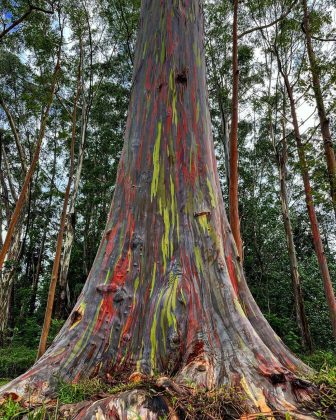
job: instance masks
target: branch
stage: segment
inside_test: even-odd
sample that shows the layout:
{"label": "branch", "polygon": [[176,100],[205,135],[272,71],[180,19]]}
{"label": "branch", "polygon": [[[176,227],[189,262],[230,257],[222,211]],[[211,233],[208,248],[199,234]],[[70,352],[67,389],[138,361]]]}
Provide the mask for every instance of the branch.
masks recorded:
{"label": "branch", "polygon": [[268,24],[263,25],[252,28],[249,29],[242,33],[238,35],[238,39],[240,39],[246,35],[255,31],[265,29],[270,27],[276,24],[282,20],[289,15],[293,8],[296,4],[298,0],[294,0],[289,7],[286,12],[283,13],[280,17]]}
{"label": "branch", "polygon": [[0,105],[3,109],[6,115],[14,137],[20,161],[23,173],[25,175],[27,171],[27,164],[25,155],[24,150],[21,143],[19,134],[13,117],[9,109],[5,103],[2,97],[0,95]]}
{"label": "branch", "polygon": [[336,38],[324,38],[311,35],[311,38],[318,41],[327,42],[335,42],[336,40]]}
{"label": "branch", "polygon": [[37,6],[30,5],[28,10],[19,18],[14,21],[11,25],[3,30],[0,34],[0,40],[9,32],[29,17],[29,16],[33,11],[37,11],[42,12],[48,14],[53,14],[54,12],[53,7],[52,10],[47,10]]}

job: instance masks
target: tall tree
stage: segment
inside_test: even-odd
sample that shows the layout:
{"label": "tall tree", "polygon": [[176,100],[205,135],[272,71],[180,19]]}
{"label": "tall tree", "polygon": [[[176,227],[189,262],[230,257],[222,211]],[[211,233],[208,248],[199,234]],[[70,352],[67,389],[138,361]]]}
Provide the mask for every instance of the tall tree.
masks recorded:
{"label": "tall tree", "polygon": [[323,139],[324,148],[328,171],[330,187],[330,192],[333,204],[334,211],[336,217],[336,162],[333,142],[332,140],[330,128],[330,122],[325,108],[321,84],[321,74],[320,65],[316,56],[313,45],[312,38],[310,18],[310,14],[306,0],[302,0],[302,5],[304,14],[302,27],[304,31],[310,68],[312,79],[312,86],[314,93],[319,118],[321,134]]}
{"label": "tall tree", "polygon": [[[143,0],[141,20],[134,63],[134,74],[124,147],[119,167],[116,187],[106,227],[98,253],[79,300],[65,325],[45,355],[24,375],[2,388],[1,393],[12,392],[37,401],[54,386],[53,375],[69,380],[95,375],[127,376],[132,373],[169,375],[182,382],[192,381],[211,389],[226,384],[239,387],[246,396],[248,411],[271,415],[272,411],[297,412],[301,401],[306,401],[313,390],[310,384],[297,378],[309,369],[288,350],[267,323],[249,292],[226,216],[217,173],[208,108],[203,40],[202,3],[198,1],[164,1]],[[105,413],[122,416],[131,410],[146,416],[157,412],[159,405],[148,405],[148,395],[137,389],[106,398],[81,410],[82,417]],[[162,397],[157,397],[167,410],[174,411]],[[161,378],[161,385],[172,382]]]}
{"label": "tall tree", "polygon": [[280,193],[280,197],[282,213],[287,243],[290,266],[296,319],[299,329],[303,347],[308,351],[312,351],[313,346],[306,313],[304,301],[296,249],[295,246],[292,225],[290,217],[288,193],[287,188],[287,166],[288,152],[286,126],[286,122],[285,118],[286,114],[285,100],[284,99],[283,115],[281,123],[282,127],[281,140],[280,144],[276,144],[272,120],[271,123],[270,130],[273,140],[274,148],[279,171]]}
{"label": "tall tree", "polygon": [[330,316],[334,337],[336,338],[336,300],[330,275],[328,265],[320,232],[318,220],[316,214],[307,161],[304,146],[301,135],[296,109],[293,86],[290,82],[287,71],[283,65],[278,48],[275,44],[274,49],[277,58],[279,70],[282,76],[286,93],[289,99],[291,113],[291,117],[298,153],[301,173],[303,181],[307,208],[309,217],[314,246],[321,274],[327,302],[328,304]]}
{"label": "tall tree", "polygon": [[72,118],[72,132],[70,150],[70,163],[68,180],[65,192],[61,216],[60,225],[57,238],[55,255],[49,288],[47,303],[43,325],[41,333],[39,348],[37,357],[39,358],[45,353],[52,315],[54,305],[55,295],[59,272],[62,248],[67,212],[74,172],[74,158],[76,138],[77,118],[77,110],[78,102],[81,90],[82,48],[80,51],[79,62],[78,66],[76,91],[74,95]]}
{"label": "tall tree", "polygon": [[240,223],[238,201],[238,125],[239,83],[238,49],[238,6],[239,0],[234,0],[233,5],[233,28],[232,71],[232,81],[233,85],[232,94],[232,112],[230,138],[230,155],[229,162],[230,166],[229,187],[229,217],[231,229],[237,246],[238,254],[241,260],[243,259],[243,248],[240,230]]}

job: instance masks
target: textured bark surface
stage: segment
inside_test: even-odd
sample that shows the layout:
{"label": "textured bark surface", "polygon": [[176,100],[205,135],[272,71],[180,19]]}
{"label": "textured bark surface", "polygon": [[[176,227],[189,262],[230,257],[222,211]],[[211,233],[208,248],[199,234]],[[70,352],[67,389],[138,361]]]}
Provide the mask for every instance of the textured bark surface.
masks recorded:
{"label": "textured bark surface", "polygon": [[[303,400],[309,399],[310,385],[296,378],[308,369],[281,342],[262,315],[247,287],[225,212],[218,178],[208,109],[203,42],[203,20],[201,2],[194,0],[168,0],[164,2],[143,0],[140,30],[137,43],[133,85],[123,151],[119,167],[117,183],[105,232],[87,282],[71,315],[52,345],[32,369],[2,389],[0,393],[12,392],[27,396],[27,385],[31,401],[39,400],[54,387],[58,377],[75,382],[83,377],[96,376],[127,377],[137,370],[148,375],[158,374],[172,376],[176,382],[191,382],[210,388],[227,384],[243,389],[251,411],[270,413],[273,409],[281,411],[296,411]],[[138,414],[144,405],[137,402],[142,393],[138,390],[135,400]],[[120,415],[122,408],[117,403],[112,406]],[[125,403],[125,396],[113,397]],[[98,409],[89,413],[97,414]]]}

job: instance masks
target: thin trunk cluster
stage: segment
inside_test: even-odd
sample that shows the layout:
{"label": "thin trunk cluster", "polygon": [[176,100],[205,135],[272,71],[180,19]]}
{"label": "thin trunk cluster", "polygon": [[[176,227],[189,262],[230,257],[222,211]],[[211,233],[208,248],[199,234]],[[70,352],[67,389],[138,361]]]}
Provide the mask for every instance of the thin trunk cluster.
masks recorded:
{"label": "thin trunk cluster", "polygon": [[283,67],[279,53],[275,46],[275,53],[277,58],[279,70],[283,78],[287,95],[289,99],[292,121],[299,159],[301,173],[303,181],[306,202],[313,240],[314,247],[318,262],[322,278],[324,289],[329,310],[334,337],[336,338],[336,300],[331,279],[325,254],[314,203],[307,162],[304,145],[302,141],[297,114],[294,96],[293,92],[293,88],[290,83],[288,75]]}

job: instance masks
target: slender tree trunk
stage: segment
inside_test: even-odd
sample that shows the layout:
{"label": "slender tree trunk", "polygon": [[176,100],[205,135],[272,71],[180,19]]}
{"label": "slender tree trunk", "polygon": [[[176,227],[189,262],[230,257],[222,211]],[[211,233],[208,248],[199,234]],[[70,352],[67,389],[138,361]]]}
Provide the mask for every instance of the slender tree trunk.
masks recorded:
{"label": "slender tree trunk", "polygon": [[223,101],[221,95],[222,88],[217,72],[216,66],[214,60],[212,53],[211,55],[211,62],[213,70],[213,76],[215,80],[215,84],[217,91],[217,98],[221,119],[222,130],[223,140],[223,145],[225,161],[225,169],[228,189],[230,184],[230,134],[228,117],[225,110]]}
{"label": "slender tree trunk", "polygon": [[69,208],[66,216],[66,220],[62,258],[60,266],[59,285],[59,296],[57,312],[60,317],[68,314],[70,306],[70,297],[68,283],[68,273],[75,234],[75,221],[76,223],[75,209],[83,165],[84,155],[84,150],[86,139],[86,135],[88,118],[86,102],[82,107],[82,117],[81,140],[79,148],[79,153],[75,177],[74,180],[74,184],[69,201],[70,201]]}
{"label": "slender tree trunk", "polygon": [[275,153],[279,171],[280,191],[280,198],[284,225],[287,243],[290,265],[294,303],[296,319],[300,334],[302,345],[304,349],[311,351],[313,346],[307,318],[306,316],[305,307],[298,265],[297,257],[289,211],[289,204],[286,179],[287,177],[287,170],[286,166],[287,158],[287,145],[285,124],[285,120],[283,117],[282,124],[282,139],[281,150],[275,146],[275,140],[273,143],[275,147]]}
{"label": "slender tree trunk", "polygon": [[26,174],[22,188],[19,196],[11,219],[3,246],[0,252],[0,269],[1,271],[11,243],[19,219],[26,199],[26,195],[33,175],[37,166],[42,143],[44,136],[50,109],[53,99],[56,86],[57,78],[60,68],[60,50],[59,52],[55,68],[52,79],[50,95],[46,108],[42,117],[40,129],[33,158],[29,169]]}
{"label": "slender tree trunk", "polygon": [[295,106],[295,100],[293,94],[293,89],[289,81],[288,75],[283,69],[279,54],[276,48],[275,48],[279,69],[282,75],[289,100],[290,104],[291,114],[294,131],[299,158],[301,174],[303,179],[306,202],[312,232],[314,247],[318,262],[323,282],[326,298],[328,304],[330,316],[334,336],[336,339],[336,300],[330,275],[319,228],[318,220],[316,215],[310,180],[304,147],[301,137]]}
{"label": "slender tree trunk", "polygon": [[[119,166],[116,187],[103,238],[85,286],[72,313],[52,345],[32,369],[3,388],[0,394],[11,392],[38,401],[55,386],[55,377],[73,381],[92,376],[126,378],[144,375],[161,375],[161,385],[173,382],[166,376],[174,377],[175,383],[193,383],[211,390],[224,384],[239,388],[246,397],[246,410],[271,416],[272,411],[300,413],[300,402],[309,400],[314,388],[297,376],[310,370],[288,350],[267,323],[249,292],[225,212],[217,171],[208,107],[203,40],[203,14],[201,1],[162,1],[142,0],[141,22],[136,49],[133,84],[123,150]],[[144,418],[159,418],[157,406],[164,404],[166,416],[174,409],[164,396],[158,396],[154,407],[146,390],[136,389],[109,397],[83,409],[78,418],[110,416],[125,418],[132,412]]]}
{"label": "slender tree trunk", "polygon": [[232,101],[232,114],[231,125],[230,148],[230,173],[229,196],[229,216],[230,224],[237,248],[241,261],[243,260],[243,249],[240,228],[239,210],[238,201],[238,112],[239,78],[238,55],[238,4],[239,0],[234,0],[233,33],[233,52],[232,50],[233,57],[232,72],[233,78]]}
{"label": "slender tree trunk", "polygon": [[52,172],[49,195],[48,203],[46,213],[47,213],[44,225],[43,233],[41,241],[36,265],[36,269],[33,278],[31,294],[30,303],[30,316],[34,313],[36,305],[36,297],[38,288],[39,280],[42,264],[43,255],[44,255],[45,242],[47,238],[48,229],[51,217],[51,207],[53,195],[53,192],[55,185],[56,167],[57,149],[56,139],[54,139],[55,144],[54,147],[54,154]]}
{"label": "slender tree trunk", "polygon": [[[0,310],[0,347],[6,342],[7,329],[9,316],[9,309],[13,280],[20,258],[21,252],[21,240],[23,225],[23,217],[22,214],[16,226],[8,251],[6,265],[0,272],[0,303],[1,301]],[[4,160],[7,174],[7,179],[12,191],[12,197],[15,199],[14,187],[12,185],[11,174],[9,170],[8,164],[4,148],[2,142],[2,134],[0,131],[0,177],[2,193],[6,216],[7,226],[10,224],[11,216],[11,211],[9,199],[9,191],[8,191],[5,179],[5,173],[2,168]],[[1,236],[2,234],[2,226],[1,228]]]}
{"label": "slender tree trunk", "polygon": [[303,26],[306,40],[307,50],[312,78],[314,94],[320,123],[320,127],[323,140],[325,155],[327,164],[330,187],[330,191],[335,215],[336,218],[336,162],[333,142],[331,136],[329,119],[327,116],[324,103],[320,80],[321,74],[320,67],[313,48],[310,27],[308,6],[306,0],[302,0],[302,4],[304,13]]}
{"label": "slender tree trunk", "polygon": [[57,238],[56,249],[48,295],[46,310],[40,340],[37,357],[38,359],[46,352],[47,341],[50,328],[55,296],[56,289],[59,272],[60,261],[61,257],[63,238],[66,220],[67,211],[74,171],[74,155],[76,136],[77,106],[81,88],[80,80],[81,76],[81,66],[82,54],[80,54],[80,62],[78,67],[77,88],[74,99],[74,104],[72,118],[72,134],[70,150],[70,165],[68,182],[66,187],[60,223],[60,226]]}
{"label": "slender tree trunk", "polygon": [[15,141],[22,170],[22,173],[25,175],[27,172],[27,163],[26,158],[23,147],[20,140],[19,133],[16,126],[14,119],[9,109],[5,103],[2,97],[0,95],[0,105],[3,109],[4,110],[6,115],[13,134]]}

